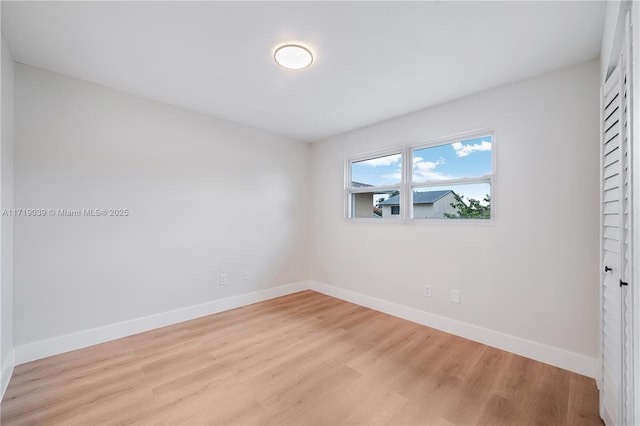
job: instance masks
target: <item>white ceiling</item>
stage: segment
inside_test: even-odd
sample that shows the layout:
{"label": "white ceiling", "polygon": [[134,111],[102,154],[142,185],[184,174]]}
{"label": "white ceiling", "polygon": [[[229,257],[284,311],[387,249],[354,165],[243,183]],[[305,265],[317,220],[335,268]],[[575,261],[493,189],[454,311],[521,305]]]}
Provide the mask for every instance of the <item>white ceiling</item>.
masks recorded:
{"label": "white ceiling", "polygon": [[[2,2],[2,32],[16,61],[79,78],[305,141],[313,141],[490,88],[598,57],[604,16],[604,2],[244,2]],[[311,68],[300,71],[287,71],[276,65],[272,59],[273,50],[279,43],[302,41],[317,55]]]}

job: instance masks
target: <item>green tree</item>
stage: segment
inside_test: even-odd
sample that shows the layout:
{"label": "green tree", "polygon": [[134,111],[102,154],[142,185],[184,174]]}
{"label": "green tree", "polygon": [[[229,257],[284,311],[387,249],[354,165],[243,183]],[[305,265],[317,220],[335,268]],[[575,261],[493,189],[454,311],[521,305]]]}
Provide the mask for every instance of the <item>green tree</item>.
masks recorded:
{"label": "green tree", "polygon": [[460,196],[454,192],[453,194],[455,199],[455,203],[450,203],[451,206],[457,210],[457,214],[446,213],[443,215],[447,218],[457,219],[458,218],[483,219],[490,219],[490,197],[487,193],[483,199],[486,205],[481,204],[481,202],[470,197],[465,203],[464,196]]}

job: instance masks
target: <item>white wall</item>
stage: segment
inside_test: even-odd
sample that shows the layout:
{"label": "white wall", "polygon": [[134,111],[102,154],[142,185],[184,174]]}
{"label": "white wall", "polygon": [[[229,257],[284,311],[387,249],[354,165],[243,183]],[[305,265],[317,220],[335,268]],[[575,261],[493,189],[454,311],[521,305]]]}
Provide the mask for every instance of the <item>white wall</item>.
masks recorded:
{"label": "white wall", "polygon": [[[599,65],[594,61],[509,85],[338,136],[312,145],[312,222],[311,279],[323,283],[575,353],[594,360],[598,352],[598,227]],[[344,158],[405,143],[416,143],[467,131],[495,127],[496,179],[493,198],[496,220],[494,225],[350,223],[343,219]],[[448,303],[450,289],[461,290],[461,304]],[[433,286],[433,298],[421,297],[424,284]]]}
{"label": "white wall", "polygon": [[383,205],[382,208],[382,217],[385,218],[393,218],[394,216],[399,217],[398,215],[392,215],[391,208],[391,206],[389,205]]}
{"label": "white wall", "polygon": [[[13,218],[9,216],[2,216],[0,220],[0,323],[0,364],[1,368],[0,395],[4,393],[13,368],[13,308],[12,304],[13,296]],[[0,211],[13,208],[13,151],[14,129],[13,123],[14,117],[14,63],[10,52],[3,37],[1,43],[1,123],[0,170]]]}
{"label": "white wall", "polygon": [[600,66],[601,81],[604,82],[609,74],[615,67],[618,63],[622,45],[626,15],[631,6],[631,1],[610,0],[606,2],[605,15],[603,25],[603,33],[601,43]]}
{"label": "white wall", "polygon": [[[15,346],[236,295],[308,279],[310,145],[301,143],[53,73],[16,64],[15,143],[15,206],[19,208],[60,209],[129,208],[129,217],[23,217],[15,219]],[[229,273],[229,285],[219,286],[219,273]],[[241,280],[241,270],[249,270],[249,281]]]}

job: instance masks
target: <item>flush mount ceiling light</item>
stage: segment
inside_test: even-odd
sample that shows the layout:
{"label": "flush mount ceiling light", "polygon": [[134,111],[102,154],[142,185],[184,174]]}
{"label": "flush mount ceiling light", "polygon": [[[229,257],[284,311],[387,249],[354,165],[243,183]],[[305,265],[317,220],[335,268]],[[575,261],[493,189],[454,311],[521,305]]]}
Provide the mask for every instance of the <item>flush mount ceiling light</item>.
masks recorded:
{"label": "flush mount ceiling light", "polygon": [[288,69],[297,70],[309,67],[313,61],[313,56],[310,50],[298,44],[286,44],[277,48],[274,53],[274,60],[281,66]]}

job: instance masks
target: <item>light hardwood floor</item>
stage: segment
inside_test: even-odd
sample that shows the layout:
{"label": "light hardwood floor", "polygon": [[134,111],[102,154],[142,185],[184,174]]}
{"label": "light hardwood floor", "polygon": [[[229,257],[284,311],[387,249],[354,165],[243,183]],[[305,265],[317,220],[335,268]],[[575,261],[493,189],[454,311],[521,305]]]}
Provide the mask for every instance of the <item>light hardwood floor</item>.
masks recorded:
{"label": "light hardwood floor", "polygon": [[405,425],[566,425],[599,425],[597,390],[592,379],[310,291],[276,299],[17,366],[1,406],[1,424],[57,425],[140,424],[334,425],[345,424],[374,425],[390,424]]}

